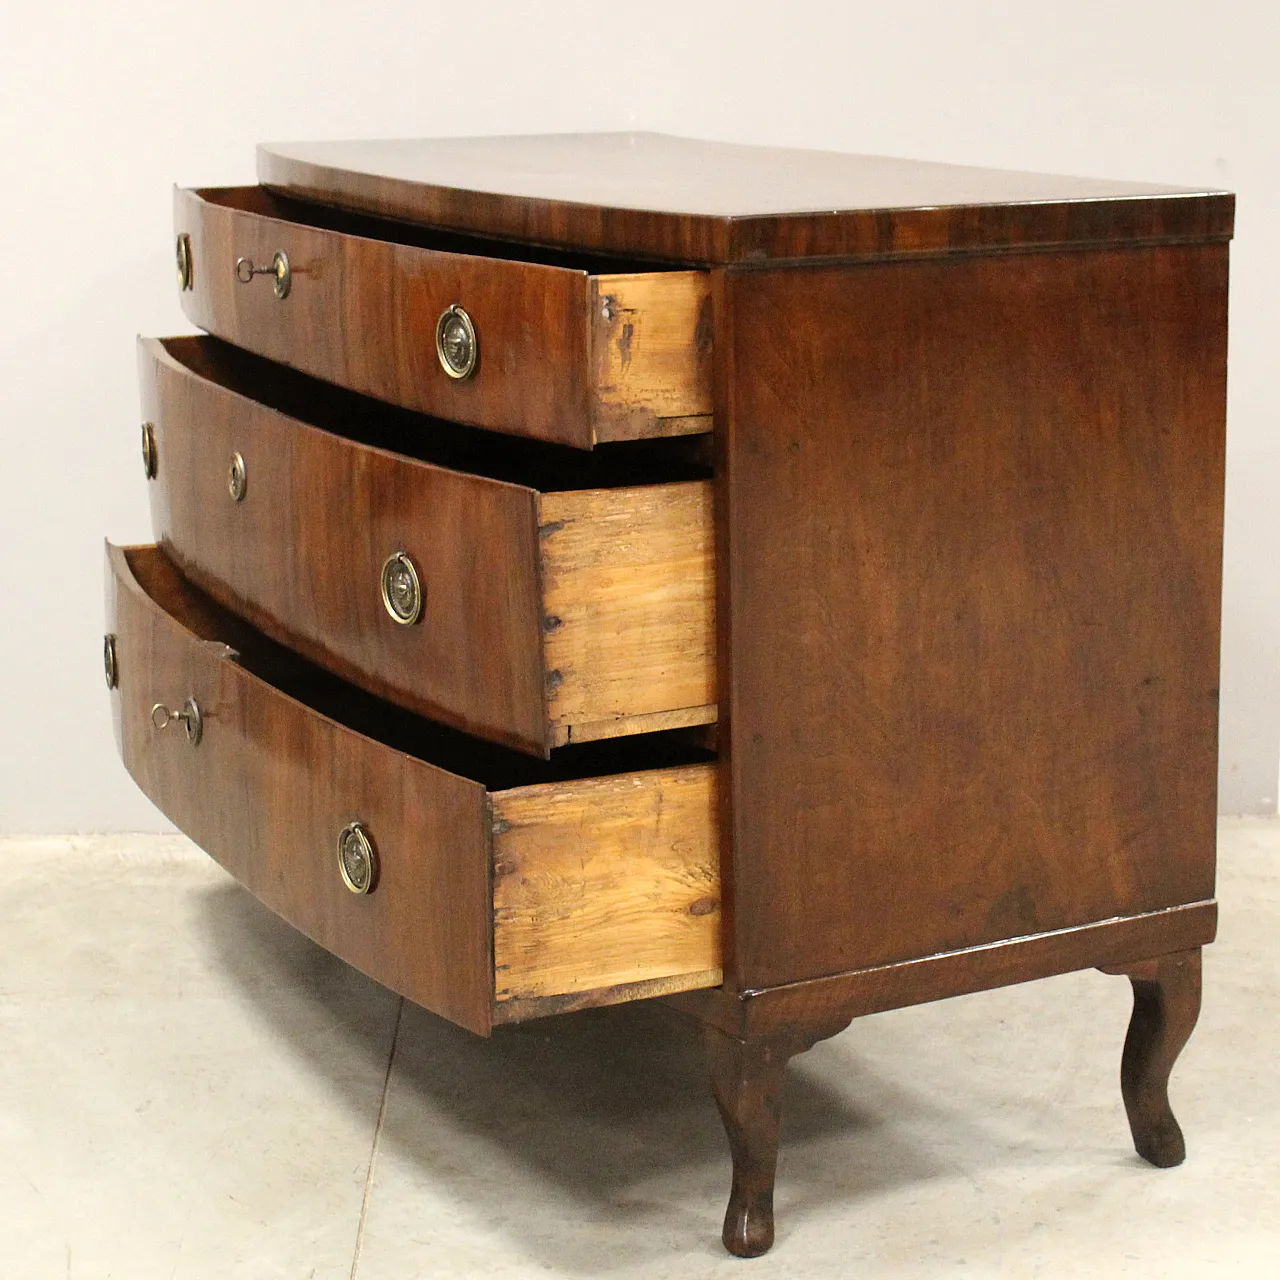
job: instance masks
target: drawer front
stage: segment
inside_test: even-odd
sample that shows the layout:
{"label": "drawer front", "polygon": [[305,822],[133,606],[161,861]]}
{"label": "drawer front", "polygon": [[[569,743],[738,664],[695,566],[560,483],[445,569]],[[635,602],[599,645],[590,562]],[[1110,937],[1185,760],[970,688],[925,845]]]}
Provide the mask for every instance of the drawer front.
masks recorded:
{"label": "drawer front", "polygon": [[[144,416],[155,425],[156,463],[151,489],[154,532],[190,578],[253,624],[349,680],[429,716],[493,739],[542,753],[547,739],[535,497],[533,490],[431,465],[321,431],[195,374],[155,340],[140,340],[139,363]],[[382,599],[381,580],[384,562],[398,551],[408,555],[418,574],[423,603],[420,619],[408,626],[394,619]],[[228,470],[237,455],[243,461],[243,491],[238,502],[231,495]]]}
{"label": "drawer front", "polygon": [[[280,379],[295,376],[202,336],[138,342],[143,408],[155,441],[152,511],[154,532],[187,576],[254,626],[362,687],[440,721],[537,754],[567,743],[708,723],[715,720],[714,567],[711,486],[707,481],[681,481],[546,493],[452,468],[491,464],[498,443],[543,455],[544,446],[498,441],[436,466],[310,425],[255,398],[282,394]],[[411,557],[425,602],[418,622],[404,626],[391,616],[379,590],[383,565],[397,551]],[[275,404],[341,430],[373,402],[348,403],[331,387],[301,379],[324,403],[287,396]],[[434,424],[406,414],[397,432],[430,431]],[[564,456],[542,470],[563,480]]]}
{"label": "drawer front", "polygon": [[[158,548],[107,549],[107,624],[113,653],[113,714],[121,756],[138,785],[165,814],[268,906],[327,949],[408,998],[474,1031],[486,1034],[493,1023],[715,985],[722,979],[714,763],[681,763],[699,754],[683,746],[643,749],[660,767],[644,767],[639,744],[599,744],[587,764],[626,769],[600,777],[559,777],[553,766],[435,728],[347,686],[267,641],[188,582]],[[372,891],[358,896],[343,882],[338,859],[338,836],[353,822],[362,823],[374,845],[378,869]],[[406,735],[433,755],[428,760],[386,744]],[[198,740],[186,731],[192,705],[201,713]],[[159,728],[151,715],[156,703],[175,713]],[[315,707],[337,707],[342,723]]]}
{"label": "drawer front", "polygon": [[[599,277],[571,267],[434,249],[295,221],[304,205],[284,204],[259,187],[220,191],[175,191],[175,225],[189,248],[190,269],[180,301],[193,323],[248,350],[373,397],[463,423],[589,448],[598,441],[710,430],[709,282],[705,272],[659,272]],[[448,375],[437,353],[436,333],[441,314],[458,304],[473,322],[479,352],[473,373],[463,380]],[[278,298],[273,274],[237,279],[238,261],[269,268],[279,252],[289,263],[289,289]],[[424,229],[402,228],[403,235],[431,239]]]}
{"label": "drawer front", "polygon": [[[489,1027],[492,989],[490,868],[485,787],[383,746],[314,712],[237,664],[223,645],[201,639],[184,625],[208,616],[207,608],[155,550],[108,548],[107,626],[115,636],[117,686],[113,700],[122,758],[140,788],[170,819],[268,906],[321,945],[392,989],[462,1025],[483,1033]],[[336,852],[339,833],[353,820],[366,824],[376,844],[379,870],[375,891],[358,897],[341,880]],[[180,721],[156,730],[150,717],[153,703],[179,710],[192,697],[202,712],[203,732],[193,747]],[[135,567],[164,606],[142,589]],[[203,630],[217,630],[218,620],[211,617]]]}

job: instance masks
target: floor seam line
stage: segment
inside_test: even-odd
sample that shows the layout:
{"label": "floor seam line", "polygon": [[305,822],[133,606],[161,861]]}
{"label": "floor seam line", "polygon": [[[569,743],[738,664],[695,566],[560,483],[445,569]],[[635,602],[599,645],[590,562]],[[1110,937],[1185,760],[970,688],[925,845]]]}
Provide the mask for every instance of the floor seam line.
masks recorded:
{"label": "floor seam line", "polygon": [[398,1002],[396,1015],[370,1155],[358,1223],[350,1276],[350,1280],[356,1280],[361,1254],[369,1206],[374,1182],[378,1152],[385,1119],[390,1081],[395,1059],[405,1002],[402,996]]}

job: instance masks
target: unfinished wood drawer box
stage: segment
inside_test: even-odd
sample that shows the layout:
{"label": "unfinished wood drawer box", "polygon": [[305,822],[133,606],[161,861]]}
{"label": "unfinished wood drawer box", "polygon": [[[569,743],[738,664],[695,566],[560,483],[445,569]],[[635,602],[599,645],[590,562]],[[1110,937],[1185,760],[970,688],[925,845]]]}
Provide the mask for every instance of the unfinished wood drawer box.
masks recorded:
{"label": "unfinished wood drawer box", "polygon": [[[108,616],[116,684],[112,700],[120,751],[137,784],[170,819],[275,911],[323,946],[418,1003],[481,1033],[497,1022],[716,984],[720,978],[719,886],[712,766],[707,753],[670,739],[644,754],[616,741],[570,751],[553,766],[440,728],[407,713],[395,713],[260,637],[186,582],[157,548],[108,548]],[[374,847],[373,891],[353,894],[340,869],[336,841],[357,821]],[[187,732],[192,714],[199,715],[199,732]]]}
{"label": "unfinished wood drawer box", "polygon": [[[622,260],[488,241],[291,200],[258,187],[174,191],[184,311],[197,326],[253,352],[364,394],[455,421],[587,448],[598,442],[710,431],[711,426],[709,280],[706,272],[639,268]],[[469,377],[450,377],[437,353],[436,329],[447,310],[463,307],[474,328],[478,357]]]}
{"label": "unfinished wood drawer box", "polygon": [[[189,577],[262,630],[363,687],[454,726],[540,754],[563,744],[715,720],[714,566],[710,482],[616,483],[621,478],[697,473],[698,468],[643,461],[644,446],[622,446],[625,459],[561,450],[458,430],[340,393],[205,337],[139,341],[143,412],[154,434],[152,509],[154,533]],[[422,608],[416,622],[401,626],[381,598],[382,567],[395,554],[408,556],[418,577]],[[577,486],[549,493],[503,477]],[[393,451],[389,445],[444,459],[448,467]]]}

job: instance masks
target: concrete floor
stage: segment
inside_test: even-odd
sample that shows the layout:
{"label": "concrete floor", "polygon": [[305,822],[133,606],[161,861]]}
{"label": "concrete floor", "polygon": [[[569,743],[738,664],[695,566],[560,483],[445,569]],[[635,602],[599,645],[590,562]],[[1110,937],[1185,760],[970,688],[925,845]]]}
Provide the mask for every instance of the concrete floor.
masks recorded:
{"label": "concrete floor", "polygon": [[1089,972],[868,1018],[794,1062],[785,1112],[775,1251],[754,1263],[729,1259],[717,1241],[730,1165],[691,1027],[655,1006],[623,1007],[530,1024],[482,1041],[398,1000],[281,924],[180,837],[0,840],[0,1277],[4,1280],[117,1277],[121,1280],[393,1280],[421,1277],[883,1277],[1280,1277],[1280,823],[1231,819],[1220,828],[1221,939],[1205,956],[1205,1009],[1170,1090],[1191,1152],[1181,1169],[1154,1171],[1132,1153],[1120,1100],[1117,1066],[1130,1003],[1127,981]]}

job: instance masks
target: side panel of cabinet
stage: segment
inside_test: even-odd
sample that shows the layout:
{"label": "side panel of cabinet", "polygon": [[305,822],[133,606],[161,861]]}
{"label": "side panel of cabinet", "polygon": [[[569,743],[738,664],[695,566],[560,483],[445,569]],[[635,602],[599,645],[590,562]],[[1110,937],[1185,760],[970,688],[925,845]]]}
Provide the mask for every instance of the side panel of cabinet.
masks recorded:
{"label": "side panel of cabinet", "polygon": [[717,283],[718,527],[723,864],[727,908],[726,985],[739,991],[846,972],[1212,899],[1214,878],[1218,656],[1225,400],[1227,247],[1213,244],[720,273]]}

